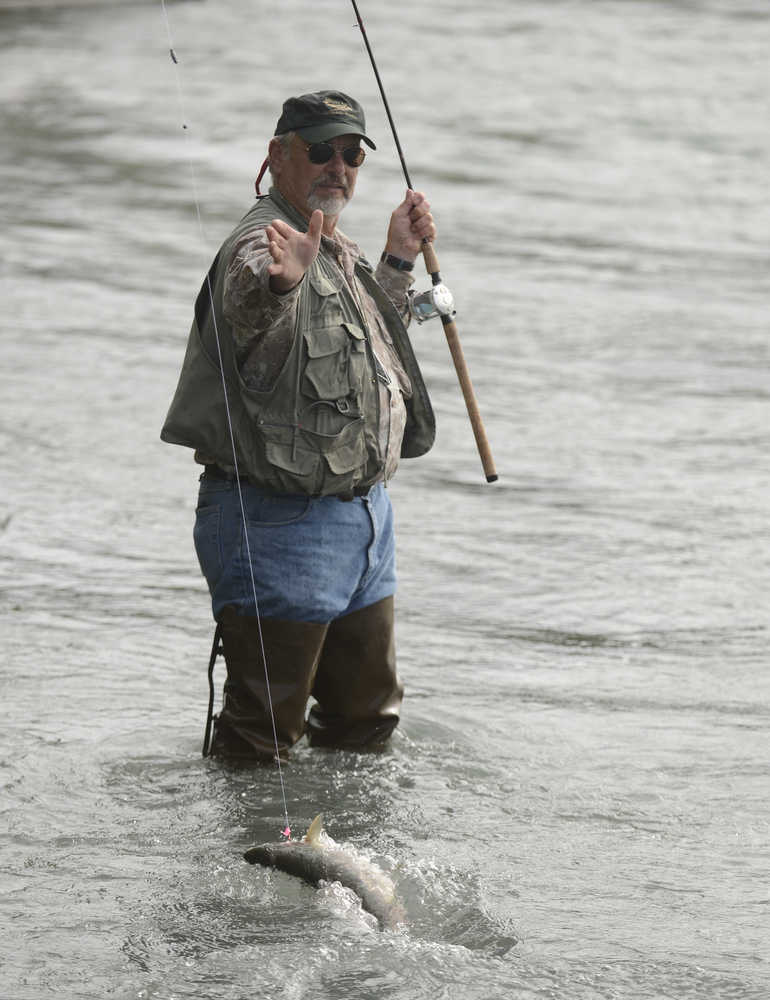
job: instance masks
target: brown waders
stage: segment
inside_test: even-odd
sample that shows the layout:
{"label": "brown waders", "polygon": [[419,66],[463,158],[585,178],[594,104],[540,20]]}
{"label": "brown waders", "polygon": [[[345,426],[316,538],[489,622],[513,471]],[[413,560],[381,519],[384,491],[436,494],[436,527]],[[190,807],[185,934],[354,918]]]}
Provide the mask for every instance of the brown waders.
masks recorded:
{"label": "brown waders", "polygon": [[[227,670],[222,711],[215,719],[211,753],[217,756],[257,760],[273,760],[277,746],[282,759],[307,729],[311,745],[352,749],[378,749],[385,744],[398,723],[403,690],[396,673],[393,627],[393,597],[388,597],[370,606],[337,619],[327,625],[251,617],[238,614],[230,605],[220,615],[221,634]],[[305,723],[306,704],[311,696],[317,701]],[[265,679],[264,660],[268,668],[270,700]]]}

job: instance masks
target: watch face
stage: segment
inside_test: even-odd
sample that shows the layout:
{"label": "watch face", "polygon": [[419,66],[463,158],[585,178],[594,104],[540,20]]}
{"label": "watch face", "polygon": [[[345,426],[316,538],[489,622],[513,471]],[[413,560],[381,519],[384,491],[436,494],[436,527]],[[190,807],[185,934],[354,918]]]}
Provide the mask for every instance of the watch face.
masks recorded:
{"label": "watch face", "polygon": [[434,304],[439,313],[443,315],[449,315],[454,310],[454,300],[451,292],[445,284],[440,284],[433,287],[432,294]]}

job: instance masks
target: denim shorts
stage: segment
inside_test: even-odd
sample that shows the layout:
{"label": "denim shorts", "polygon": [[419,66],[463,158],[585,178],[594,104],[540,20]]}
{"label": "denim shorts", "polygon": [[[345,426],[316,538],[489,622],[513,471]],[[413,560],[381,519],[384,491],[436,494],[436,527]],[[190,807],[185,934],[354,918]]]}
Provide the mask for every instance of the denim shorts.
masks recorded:
{"label": "denim shorts", "polygon": [[242,480],[243,514],[236,482],[202,474],[194,530],[196,552],[211,595],[214,618],[227,605],[234,605],[241,613],[263,617],[323,624],[375,603],[396,593],[395,548],[392,507],[384,484],[376,484],[367,496],[344,501],[334,497],[316,498],[298,495],[271,495]]}

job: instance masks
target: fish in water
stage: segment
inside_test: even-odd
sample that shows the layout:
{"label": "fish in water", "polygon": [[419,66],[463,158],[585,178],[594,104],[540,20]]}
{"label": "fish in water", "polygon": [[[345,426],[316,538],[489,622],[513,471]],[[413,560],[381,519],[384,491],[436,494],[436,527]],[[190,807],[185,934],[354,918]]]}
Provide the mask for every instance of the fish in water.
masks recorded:
{"label": "fish in water", "polygon": [[360,899],[363,908],[376,917],[382,928],[393,928],[404,922],[405,914],[395,895],[394,885],[384,872],[371,862],[350,850],[344,849],[323,831],[322,816],[318,815],[313,821],[303,839],[254,846],[244,853],[245,861],[281,870],[316,886],[323,882],[338,882],[352,890]]}

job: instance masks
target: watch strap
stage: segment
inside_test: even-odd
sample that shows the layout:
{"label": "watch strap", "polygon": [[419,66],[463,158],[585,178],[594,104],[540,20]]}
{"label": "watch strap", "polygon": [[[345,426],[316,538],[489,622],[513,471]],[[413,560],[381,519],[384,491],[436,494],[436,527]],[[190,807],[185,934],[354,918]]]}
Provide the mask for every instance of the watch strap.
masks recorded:
{"label": "watch strap", "polygon": [[380,261],[395,269],[403,271],[412,271],[415,263],[408,261],[383,251]]}

